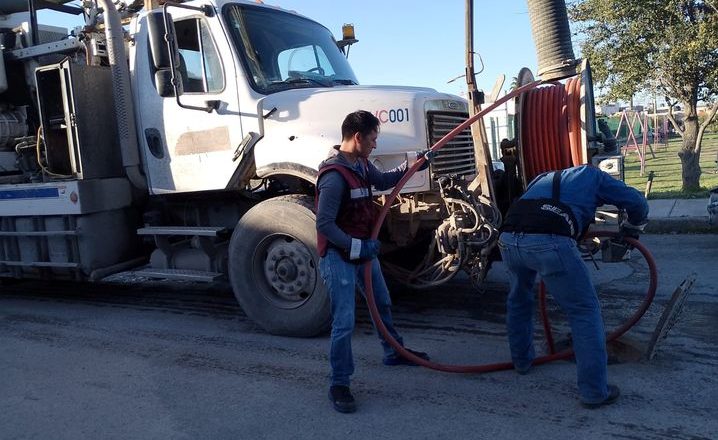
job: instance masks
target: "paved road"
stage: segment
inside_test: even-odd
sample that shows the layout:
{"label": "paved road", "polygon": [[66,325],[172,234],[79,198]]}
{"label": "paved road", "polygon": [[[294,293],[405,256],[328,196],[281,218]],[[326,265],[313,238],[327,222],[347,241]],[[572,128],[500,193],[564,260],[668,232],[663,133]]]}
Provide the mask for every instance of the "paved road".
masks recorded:
{"label": "paved road", "polygon": [[[628,334],[609,371],[611,381],[620,385],[624,395],[616,405],[595,411],[583,410],[577,403],[574,365],[566,361],[538,367],[524,377],[508,371],[483,375],[453,375],[412,367],[384,367],[380,361],[380,349],[363,310],[355,337],[356,375],[353,383],[360,410],[351,416],[334,413],[327,399],[327,337],[299,339],[268,336],[247,320],[223,286],[144,284],[140,286],[56,284],[50,286],[29,282],[1,288],[0,306],[0,439],[346,439],[357,438],[474,439],[573,438],[698,439],[716,438],[718,431],[718,343],[718,305],[716,260],[718,235],[664,235],[643,237],[658,261],[660,273],[659,297],[639,326]],[[479,297],[461,279],[444,288],[418,294],[396,292],[396,320],[409,346],[429,351],[434,358],[447,362],[478,363],[507,359],[502,303],[505,290],[501,267],[493,268],[487,292]],[[636,260],[605,270],[598,276],[608,325],[616,324],[637,303],[646,280],[644,263]],[[671,292],[692,271],[699,273],[686,310],[652,362],[638,359]],[[559,323],[561,314],[550,304],[559,336],[565,328]]]}

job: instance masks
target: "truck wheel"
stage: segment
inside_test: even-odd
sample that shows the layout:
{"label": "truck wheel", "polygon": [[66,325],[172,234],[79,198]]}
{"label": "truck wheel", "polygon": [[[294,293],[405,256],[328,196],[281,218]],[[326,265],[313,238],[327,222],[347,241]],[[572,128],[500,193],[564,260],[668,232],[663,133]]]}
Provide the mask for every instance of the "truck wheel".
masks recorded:
{"label": "truck wheel", "polygon": [[316,222],[310,197],[293,195],[274,198],[260,203],[249,210],[239,221],[232,235],[229,246],[229,276],[233,291],[240,305],[250,319],[272,334],[303,337],[314,336],[327,330],[331,324],[329,296],[319,273],[319,259],[316,249]]}

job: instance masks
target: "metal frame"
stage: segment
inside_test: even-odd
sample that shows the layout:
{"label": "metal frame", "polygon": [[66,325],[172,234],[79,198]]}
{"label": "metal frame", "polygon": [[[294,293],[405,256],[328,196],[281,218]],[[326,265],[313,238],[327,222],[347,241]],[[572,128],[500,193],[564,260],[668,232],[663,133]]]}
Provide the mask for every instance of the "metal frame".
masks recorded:
{"label": "metal frame", "polygon": [[12,60],[20,60],[37,57],[43,55],[73,51],[85,48],[84,47],[83,43],[73,37],[68,39],[59,41],[30,47],[26,48],[13,50],[6,53],[7,59]]}

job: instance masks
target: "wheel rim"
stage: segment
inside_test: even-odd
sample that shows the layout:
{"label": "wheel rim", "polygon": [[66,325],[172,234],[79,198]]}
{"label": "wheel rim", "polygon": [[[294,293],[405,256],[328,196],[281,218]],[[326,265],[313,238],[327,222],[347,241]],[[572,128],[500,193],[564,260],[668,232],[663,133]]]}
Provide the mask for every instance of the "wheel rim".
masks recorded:
{"label": "wheel rim", "polygon": [[273,234],[263,239],[255,249],[252,264],[255,277],[261,281],[265,288],[260,290],[262,295],[278,307],[286,309],[291,309],[299,307],[310,299],[316,286],[317,274],[316,266],[309,248],[301,241],[295,237],[283,234]]}

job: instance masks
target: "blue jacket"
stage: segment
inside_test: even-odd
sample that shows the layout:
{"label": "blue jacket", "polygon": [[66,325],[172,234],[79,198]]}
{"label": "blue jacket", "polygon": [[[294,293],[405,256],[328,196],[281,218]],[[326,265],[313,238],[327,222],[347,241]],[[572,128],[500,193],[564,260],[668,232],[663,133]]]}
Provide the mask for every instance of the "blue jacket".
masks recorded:
{"label": "blue jacket", "polygon": [[[610,204],[627,211],[629,222],[635,225],[645,222],[648,214],[648,205],[644,196],[637,190],[614,178],[608,174],[591,165],[582,165],[563,170],[561,175],[560,200],[571,209],[581,229],[585,230],[594,219],[596,208],[605,204]],[[551,198],[553,171],[536,177],[531,183],[528,190],[522,195],[521,199]]]}

